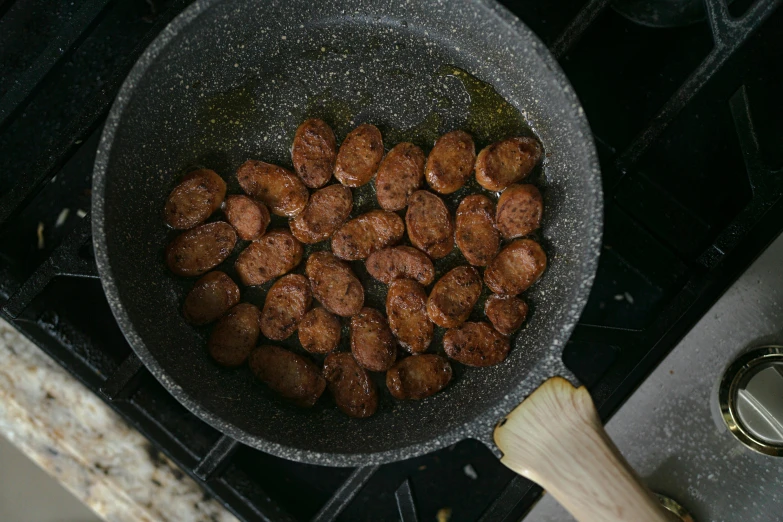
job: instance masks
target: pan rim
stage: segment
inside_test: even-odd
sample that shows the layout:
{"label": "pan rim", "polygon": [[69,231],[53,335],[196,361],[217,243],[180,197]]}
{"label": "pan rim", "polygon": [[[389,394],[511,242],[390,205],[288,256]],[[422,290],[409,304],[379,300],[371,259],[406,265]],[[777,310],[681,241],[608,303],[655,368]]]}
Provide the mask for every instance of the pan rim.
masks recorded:
{"label": "pan rim", "polygon": [[[134,326],[122,302],[109,260],[105,231],[104,198],[112,145],[124,111],[133,95],[136,85],[166,46],[176,38],[183,29],[201,14],[221,0],[196,0],[173,19],[143,52],[123,83],[108,115],[97,150],[93,173],[92,208],[92,228],[96,262],[103,288],[113,314],[134,352],[158,381],[188,410],[214,428],[244,444],[279,457],[311,464],[346,467],[365,466],[408,459],[440,449],[469,438],[480,440],[496,452],[492,439],[492,429],[498,408],[510,411],[531,391],[527,377],[521,380],[494,406],[449,431],[429,440],[384,450],[359,453],[339,453],[316,451],[281,444],[248,432],[206,409],[172,378],[149,350]],[[564,72],[541,40],[522,22],[503,6],[493,0],[477,0],[501,23],[509,25],[531,42],[538,59],[549,69],[553,81],[560,86],[566,99],[576,111],[575,128],[584,140],[587,151],[585,162],[589,167],[583,174],[594,188],[589,201],[591,221],[585,241],[585,254],[580,265],[573,267],[582,274],[581,282],[555,337],[555,345],[563,347],[570,336],[587,301],[597,268],[602,241],[603,201],[599,164],[592,133],[581,105]]]}

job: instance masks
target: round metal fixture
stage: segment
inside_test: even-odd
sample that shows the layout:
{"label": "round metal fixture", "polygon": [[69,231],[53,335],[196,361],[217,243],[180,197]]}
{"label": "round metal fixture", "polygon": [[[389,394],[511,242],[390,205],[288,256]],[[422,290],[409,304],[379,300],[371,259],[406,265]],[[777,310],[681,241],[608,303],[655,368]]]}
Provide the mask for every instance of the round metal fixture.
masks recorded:
{"label": "round metal fixture", "polygon": [[783,346],[768,346],[753,350],[742,355],[729,366],[722,379],[719,390],[719,399],[722,416],[731,433],[744,444],[755,451],[772,456],[783,456]]}
{"label": "round metal fixture", "polygon": [[687,511],[676,501],[657,492],[656,495],[661,505],[669,512],[675,515],[680,522],[695,522],[691,514]]}

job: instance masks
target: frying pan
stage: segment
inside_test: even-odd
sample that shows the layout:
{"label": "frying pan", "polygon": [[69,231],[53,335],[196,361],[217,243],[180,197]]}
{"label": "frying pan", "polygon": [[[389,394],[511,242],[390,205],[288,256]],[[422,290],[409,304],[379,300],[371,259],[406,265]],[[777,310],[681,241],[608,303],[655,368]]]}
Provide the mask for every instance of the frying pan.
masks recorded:
{"label": "frying pan", "polygon": [[[576,381],[562,363],[561,352],[585,304],[597,265],[602,217],[600,173],[590,131],[576,96],[553,58],[531,31],[498,4],[482,0],[425,1],[197,0],[168,26],[140,58],[123,85],[108,118],[97,153],[93,185],[93,235],[98,266],[105,291],[117,321],[141,361],[180,402],[210,425],[250,446],[284,458],[330,466],[359,466],[410,458],[472,437],[484,442],[510,466],[558,494],[558,483],[567,482],[563,495],[576,497],[575,510],[590,514],[595,495],[611,496],[594,515],[606,521],[616,506],[639,511],[635,520],[659,520],[659,510],[605,437],[588,394],[562,379],[548,381],[498,428],[497,447],[492,438],[494,425],[550,376],[564,376]],[[185,323],[178,308],[191,282],[175,278],[164,268],[163,249],[172,236],[161,217],[165,199],[183,171],[199,164],[218,171],[229,183],[229,191],[239,192],[233,172],[248,157],[290,166],[290,143],[298,123],[311,116],[322,117],[335,128],[338,140],[359,123],[372,122],[382,130],[387,145],[410,139],[428,150],[437,134],[460,127],[473,133],[479,147],[508,135],[534,133],[543,143],[547,159],[534,177],[545,195],[545,219],[540,236],[550,259],[546,274],[527,294],[533,313],[525,330],[515,338],[507,361],[491,368],[455,368],[455,379],[446,390],[424,401],[395,402],[385,395],[377,413],[367,420],[350,419],[322,400],[314,410],[300,410],[278,401],[245,370],[217,368],[203,348],[206,333]],[[354,215],[373,207],[372,183],[355,192]],[[366,278],[368,305],[382,308],[383,290]],[[243,289],[243,299],[263,304],[263,289]],[[605,481],[586,480],[580,474],[603,473]],[[449,258],[437,266],[439,273],[460,260]],[[551,473],[536,474],[537,460],[551,461],[543,467]],[[465,190],[446,199],[452,209]],[[220,268],[231,272],[232,258]]]}

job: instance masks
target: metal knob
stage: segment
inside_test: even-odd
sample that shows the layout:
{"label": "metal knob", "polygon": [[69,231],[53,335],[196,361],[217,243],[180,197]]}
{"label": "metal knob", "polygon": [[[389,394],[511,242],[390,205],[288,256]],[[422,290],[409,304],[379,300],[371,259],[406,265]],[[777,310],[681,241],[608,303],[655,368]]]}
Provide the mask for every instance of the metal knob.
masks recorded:
{"label": "metal knob", "polygon": [[731,431],[739,440],[752,449],[767,455],[783,456],[783,347],[772,346],[756,349],[741,356],[730,366],[724,375],[719,392],[719,398],[724,420]]}

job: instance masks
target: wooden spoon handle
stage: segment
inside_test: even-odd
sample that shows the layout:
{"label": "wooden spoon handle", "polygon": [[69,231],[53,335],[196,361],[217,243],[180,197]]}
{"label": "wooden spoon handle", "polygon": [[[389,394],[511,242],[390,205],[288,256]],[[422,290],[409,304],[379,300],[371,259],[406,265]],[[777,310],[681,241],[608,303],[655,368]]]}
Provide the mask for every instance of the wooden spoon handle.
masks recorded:
{"label": "wooden spoon handle", "polygon": [[544,383],[499,423],[494,432],[495,443],[503,454],[501,462],[517,473],[539,484],[551,494],[580,522],[671,522],[670,516],[627,463],[604,430],[592,400],[585,387],[576,388],[563,378],[555,376]]}

